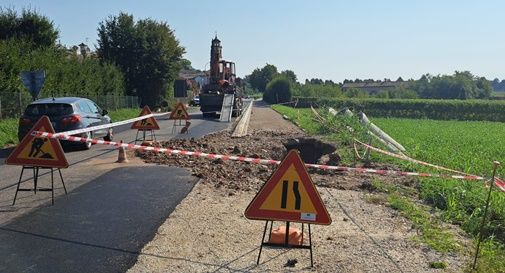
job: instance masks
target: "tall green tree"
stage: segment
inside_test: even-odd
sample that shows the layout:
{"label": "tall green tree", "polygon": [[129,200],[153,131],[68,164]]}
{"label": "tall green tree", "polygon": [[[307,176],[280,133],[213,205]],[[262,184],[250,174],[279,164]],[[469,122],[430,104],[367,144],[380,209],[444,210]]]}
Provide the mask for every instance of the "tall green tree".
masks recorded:
{"label": "tall green tree", "polygon": [[105,21],[100,23],[98,29],[98,47],[97,52],[100,59],[115,63],[122,71],[125,77],[126,94],[139,96],[141,100],[141,106],[148,105],[152,107],[160,104],[174,79],[178,76],[178,72],[181,66],[181,59],[185,51],[170,28],[167,23],[146,19],[135,21],[132,15],[121,13],[117,16],[111,16]]}
{"label": "tall green tree", "polygon": [[49,20],[46,16],[40,15],[36,12],[29,9],[23,9],[20,16],[14,9],[0,9],[0,40],[16,39],[26,41],[30,48],[51,47],[55,46],[60,32],[54,26],[53,21]]}
{"label": "tall green tree", "polygon": [[297,83],[297,77],[294,71],[290,70],[285,70],[281,72],[280,75],[291,81],[293,83]]}
{"label": "tall green tree", "polygon": [[436,76],[424,75],[413,85],[413,89],[423,98],[446,99],[477,99],[475,98],[484,99],[490,97],[492,90],[491,84],[483,77],[479,78],[474,76],[468,71],[461,72],[457,71],[452,75],[442,75]]}
{"label": "tall green tree", "polygon": [[270,64],[266,64],[263,68],[259,69],[260,68],[256,68],[247,78],[252,88],[256,89],[260,92],[265,92],[267,84],[276,76],[279,74],[277,69],[276,66]]}

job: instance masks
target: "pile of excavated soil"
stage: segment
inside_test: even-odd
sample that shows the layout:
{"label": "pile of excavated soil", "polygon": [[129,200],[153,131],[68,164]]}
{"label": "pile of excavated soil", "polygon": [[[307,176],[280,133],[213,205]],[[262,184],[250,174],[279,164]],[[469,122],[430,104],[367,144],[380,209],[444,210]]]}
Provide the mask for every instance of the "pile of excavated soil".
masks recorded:
{"label": "pile of excavated soil", "polygon": [[[201,182],[212,185],[217,188],[224,188],[231,194],[238,190],[247,191],[257,191],[270,176],[277,165],[263,165],[237,161],[185,156],[151,152],[138,152],[139,156],[148,163],[162,164],[190,168],[195,176],[201,178]],[[169,141],[156,144],[161,147],[180,150],[198,151],[208,153],[266,159],[282,160],[288,151],[283,144],[289,139],[302,139],[308,136],[302,133],[275,131],[254,130],[251,135],[241,138],[231,138],[228,131],[211,134],[199,139],[173,139]],[[319,186],[345,190],[369,189],[375,176],[367,174],[346,173],[328,170],[308,169],[315,184]],[[388,182],[411,185],[415,182],[414,178],[407,177],[393,177]],[[322,157],[323,161],[317,163],[333,165],[327,157]],[[382,168],[393,169],[389,166],[382,166]]]}

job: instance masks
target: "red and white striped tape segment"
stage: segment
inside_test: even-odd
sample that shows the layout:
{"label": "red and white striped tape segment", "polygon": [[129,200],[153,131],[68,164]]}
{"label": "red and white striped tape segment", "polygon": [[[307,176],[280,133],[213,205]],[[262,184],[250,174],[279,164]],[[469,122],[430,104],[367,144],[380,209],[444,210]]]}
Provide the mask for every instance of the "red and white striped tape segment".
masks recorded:
{"label": "red and white striped tape segment", "polygon": [[473,175],[459,171],[448,168],[441,166],[436,165],[418,160],[409,157],[404,155],[395,154],[391,152],[380,149],[367,144],[360,141],[356,139],[354,139],[356,142],[372,150],[389,156],[408,161],[414,163],[431,167],[441,170],[449,171],[450,172],[457,173],[464,176],[473,176]]}
{"label": "red and white striped tape segment", "polygon": [[[223,155],[198,152],[155,147],[146,146],[101,140],[64,135],[60,135],[46,132],[36,131],[32,135],[39,137],[45,137],[77,142],[90,142],[93,144],[99,144],[110,145],[118,147],[123,147],[127,149],[136,149],[142,151],[150,151],[168,154],[177,154],[189,156],[202,157],[214,159],[230,160],[246,162],[257,164],[273,164],[278,165],[281,161],[268,159],[252,158],[237,156]],[[341,166],[334,166],[314,164],[307,164],[306,162],[305,166],[325,170],[331,170],[351,172],[362,173],[369,173],[383,175],[406,176],[417,176],[422,177],[445,178],[471,180],[485,180],[485,177],[470,175],[456,175],[434,174],[426,173],[408,172],[389,170],[379,170],[367,168],[357,168]]]}
{"label": "red and white striped tape segment", "polygon": [[495,184],[501,191],[505,192],[505,181],[504,181],[499,178],[495,177]]}
{"label": "red and white striped tape segment", "polygon": [[164,112],[166,113],[154,113],[130,119],[112,123],[101,125],[90,127],[74,130],[63,132],[56,133],[56,135],[72,135],[81,134],[87,132],[94,131],[102,129],[106,129],[135,122],[141,120],[147,119],[147,118],[160,116],[169,114],[169,112]]}

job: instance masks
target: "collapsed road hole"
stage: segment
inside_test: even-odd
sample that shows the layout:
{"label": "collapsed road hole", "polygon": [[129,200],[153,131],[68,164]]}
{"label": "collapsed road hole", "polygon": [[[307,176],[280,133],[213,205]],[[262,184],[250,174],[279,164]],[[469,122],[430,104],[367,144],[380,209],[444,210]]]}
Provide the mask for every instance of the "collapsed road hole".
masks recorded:
{"label": "collapsed road hole", "polygon": [[323,155],[334,153],[336,149],[334,145],[327,143],[315,138],[297,138],[295,139],[290,139],[283,143],[284,146],[288,151],[294,149],[299,150],[301,159],[306,163],[316,164]]}

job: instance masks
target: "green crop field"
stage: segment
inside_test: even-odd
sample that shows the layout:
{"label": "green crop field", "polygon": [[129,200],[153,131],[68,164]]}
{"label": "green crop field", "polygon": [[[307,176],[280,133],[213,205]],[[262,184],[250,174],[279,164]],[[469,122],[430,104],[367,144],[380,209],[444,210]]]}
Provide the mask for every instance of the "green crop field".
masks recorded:
{"label": "green crop field", "polygon": [[[497,122],[471,121],[447,121],[420,119],[379,118],[369,117],[373,122],[405,147],[409,156],[424,161],[477,175],[490,177],[492,173],[492,160],[498,160],[505,164],[505,123]],[[472,181],[423,178],[419,180],[418,193],[419,198],[436,209],[441,219],[459,226],[475,239],[478,234],[480,222],[482,218],[487,189],[482,181]],[[492,195],[488,224],[485,229],[485,234],[486,239],[477,272],[505,272],[505,193],[495,190]],[[286,115],[309,133],[321,135],[332,141],[337,142],[337,147],[342,147],[338,151],[344,157],[343,164],[350,164],[352,155],[346,131],[341,128],[330,129],[327,127],[350,125],[354,128],[359,125],[356,121],[340,120],[324,114],[325,109],[318,110],[327,120],[326,124],[315,122],[310,109],[295,109],[284,106],[273,106],[275,110]],[[438,173],[435,169],[416,165],[396,159],[392,159],[379,154],[373,154],[371,160],[377,162],[388,162],[399,166],[404,170]],[[498,176],[505,178],[505,165],[498,170]],[[381,147],[379,142],[372,145]],[[363,141],[368,141],[367,136]]]}
{"label": "green crop field", "polygon": [[[491,174],[492,160],[505,161],[505,123],[497,122],[471,121],[441,121],[422,119],[374,118],[370,120],[377,125],[391,136],[402,144],[407,150],[408,155],[435,164],[440,164],[452,168],[474,174],[488,176]],[[505,174],[504,168],[499,170],[499,174]]]}

